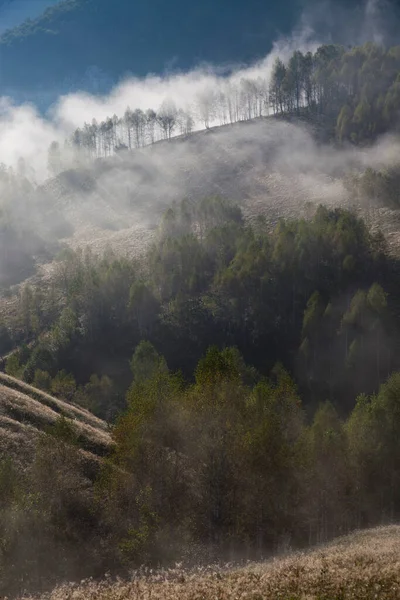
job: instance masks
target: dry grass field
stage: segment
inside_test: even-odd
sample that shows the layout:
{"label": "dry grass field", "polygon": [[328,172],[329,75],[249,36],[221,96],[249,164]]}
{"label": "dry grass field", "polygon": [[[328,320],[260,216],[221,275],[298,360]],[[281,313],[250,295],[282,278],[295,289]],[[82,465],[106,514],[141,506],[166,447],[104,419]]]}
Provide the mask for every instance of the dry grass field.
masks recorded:
{"label": "dry grass field", "polygon": [[68,404],[7,375],[0,373],[0,454],[4,456],[11,456],[22,464],[26,464],[34,455],[34,451],[39,435],[49,426],[53,425],[61,415],[71,421],[78,436],[79,444],[83,450],[93,456],[103,456],[110,450],[112,442],[106,424],[87,411],[79,407]]}
{"label": "dry grass field", "polygon": [[41,600],[136,600],[141,599],[166,600],[308,600],[394,600],[400,598],[400,526],[390,526],[354,534],[312,551],[285,556],[262,564],[251,564],[242,568],[215,568],[186,572],[179,569],[134,576],[131,581],[103,582],[86,581],[76,585],[63,585],[48,595],[40,596]]}

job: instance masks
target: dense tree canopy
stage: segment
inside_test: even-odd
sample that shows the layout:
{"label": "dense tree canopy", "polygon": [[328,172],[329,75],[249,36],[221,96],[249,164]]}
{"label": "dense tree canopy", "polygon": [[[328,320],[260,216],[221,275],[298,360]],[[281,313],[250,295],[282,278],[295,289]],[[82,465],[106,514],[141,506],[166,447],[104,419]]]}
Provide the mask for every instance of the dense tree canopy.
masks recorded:
{"label": "dense tree canopy", "polygon": [[[0,556],[2,590],[19,590],[19,572],[25,573],[24,586],[37,590],[59,578],[103,572],[106,567],[120,574],[136,565],[261,557],[288,544],[301,547],[359,527],[396,520],[400,514],[397,415],[400,395],[398,351],[399,328],[398,291],[400,285],[398,263],[388,255],[381,235],[371,235],[363,221],[347,210],[319,207],[309,219],[281,220],[272,231],[262,218],[249,225],[236,205],[220,198],[207,198],[197,204],[186,200],[169,208],[145,257],[135,261],[116,256],[111,250],[99,257],[90,251],[67,251],[58,257],[56,274],[46,291],[41,285],[23,287],[16,314],[0,327],[0,341],[5,352],[16,346],[6,362],[6,371],[60,397],[84,406],[109,421],[116,447],[100,470],[81,466],[74,426],[63,418],[49,433],[57,442],[43,440],[36,450],[33,464],[21,475],[11,463],[0,463],[0,478],[8,492],[0,498],[0,526],[6,549]],[[19,539],[35,531],[33,551],[19,552]],[[9,510],[15,511],[17,527],[8,525]],[[98,549],[88,561],[89,546]],[[51,578],[47,576],[46,565],[51,563]]]}
{"label": "dense tree canopy", "polygon": [[[181,371],[186,379],[192,379],[197,362],[210,345],[235,345],[249,363],[265,374],[280,360],[297,377],[307,405],[329,397],[342,410],[346,410],[357,392],[371,393],[398,364],[394,347],[397,334],[397,321],[393,298],[386,294],[397,286],[391,261],[385,256],[385,246],[380,236],[371,235],[362,221],[346,210],[319,207],[311,220],[281,221],[272,233],[261,219],[253,227],[243,220],[240,209],[221,198],[207,198],[201,202],[175,204],[166,212],[155,241],[144,259],[138,262],[119,258],[110,251],[100,258],[89,251],[66,251],[58,260],[57,273],[49,293],[27,286],[21,292],[17,319],[8,326],[16,343],[35,341],[29,348],[14,356],[8,370],[24,376],[27,381],[54,380],[46,385],[61,395],[74,396],[104,417],[112,415],[121,403],[130,379],[129,360],[141,339],[151,342],[165,358],[171,369]],[[112,380],[115,387],[109,407],[89,390],[113,387]]]}

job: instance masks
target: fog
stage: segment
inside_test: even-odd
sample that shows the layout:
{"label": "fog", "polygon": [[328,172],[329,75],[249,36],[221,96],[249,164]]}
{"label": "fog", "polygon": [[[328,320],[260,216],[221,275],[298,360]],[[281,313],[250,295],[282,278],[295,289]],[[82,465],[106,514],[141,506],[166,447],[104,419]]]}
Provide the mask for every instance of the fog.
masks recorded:
{"label": "fog", "polygon": [[[166,206],[186,198],[193,200],[212,194],[224,196],[240,203],[246,216],[265,214],[273,224],[282,216],[293,217],[308,213],[309,204],[325,203],[331,206],[347,204],[351,200],[343,183],[343,176],[353,169],[362,170],[369,166],[380,168],[398,163],[399,143],[395,136],[384,136],[371,148],[340,147],[325,144],[317,127],[300,122],[286,122],[265,117],[215,128],[215,119],[210,121],[210,128],[202,131],[201,119],[195,119],[193,134],[95,160],[73,152],[63,144],[74,130],[95,119],[99,122],[113,115],[123,116],[127,107],[158,110],[165,101],[174,102],[178,109],[189,110],[195,115],[199,98],[237,84],[244,79],[261,79],[268,83],[272,66],[277,56],[286,61],[295,49],[314,51],[321,43],[332,41],[315,34],[321,16],[320,7],[305,10],[301,21],[291,37],[277,40],[271,53],[262,60],[250,66],[237,65],[228,72],[215,66],[204,66],[190,72],[125,80],[105,96],[76,93],[61,97],[45,116],[32,104],[15,105],[9,97],[0,100],[0,162],[5,164],[0,183],[1,190],[0,209],[7,221],[15,224],[27,242],[31,233],[35,256],[45,260],[53,253],[53,246],[65,243],[75,246],[89,243],[100,250],[110,244],[123,253],[136,253],[144,248],[150,236],[146,232],[156,227]],[[364,7],[355,40],[373,39],[381,42],[386,36],[389,8],[386,2],[368,0]],[[49,181],[48,150],[53,140],[59,143],[65,158],[66,172]],[[327,15],[333,19],[348,17],[347,27],[354,32],[354,14],[326,4]],[[7,167],[12,167],[17,176],[8,176]],[[2,258],[2,271],[10,271],[11,265],[6,267]],[[29,242],[26,253],[33,254]],[[37,236],[44,242],[37,246]]]}
{"label": "fog", "polygon": [[[46,115],[41,115],[38,109],[32,104],[14,105],[12,98],[2,98],[0,102],[0,162],[15,168],[21,158],[34,170],[36,180],[42,183],[49,175],[47,167],[48,159],[48,149],[52,141],[57,141],[62,145],[75,129],[95,119],[99,122],[113,115],[122,116],[127,107],[158,110],[165,101],[173,102],[178,109],[191,110],[201,97],[224,87],[228,87],[244,78],[255,79],[260,76],[267,81],[276,55],[286,60],[295,49],[314,50],[318,44],[313,38],[310,29],[294,34],[290,40],[282,39],[275,43],[273,51],[261,61],[246,68],[235,68],[228,74],[217,67],[204,67],[185,73],[174,73],[163,76],[150,75],[144,79],[129,78],[120,83],[106,96],[98,96],[85,93],[75,93],[61,97],[49,110]],[[200,130],[201,126],[198,122],[196,128]]]}
{"label": "fog", "polygon": [[400,149],[397,137],[386,136],[370,149],[359,150],[352,147],[337,149],[319,142],[316,133],[309,126],[265,119],[192,133],[188,138],[179,138],[94,161],[84,160],[80,165],[37,187],[18,187],[3,184],[3,197],[9,218],[21,228],[32,230],[48,242],[64,239],[75,247],[90,243],[102,250],[110,243],[123,254],[142,251],[143,236],[133,232],[153,229],[159,224],[162,214],[171,203],[186,198],[195,201],[209,195],[219,195],[238,203],[249,218],[261,213],[273,224],[281,217],[296,217],[306,214],[311,204],[324,203],[329,206],[347,205],[351,200],[342,179],[351,170],[364,170],[367,166],[380,167],[397,163]]}
{"label": "fog", "polygon": [[[270,54],[260,61],[252,65],[234,65],[228,70],[217,65],[202,66],[190,72],[174,72],[163,75],[150,75],[144,79],[130,78],[120,82],[106,97],[84,93],[75,93],[61,96],[43,116],[33,104],[15,105],[12,98],[2,98],[0,102],[0,162],[16,168],[21,157],[35,173],[36,181],[43,182],[49,175],[47,167],[49,145],[54,139],[62,145],[76,128],[95,119],[99,122],[114,115],[123,116],[127,107],[158,110],[164,101],[171,101],[184,110],[193,110],[201,97],[238,83],[242,79],[255,79],[259,77],[268,82],[272,66],[277,55],[285,61],[294,50],[313,51],[321,44],[333,41],[330,34],[325,35],[321,26],[321,19],[325,18],[333,23],[340,19],[341,24],[346,24],[346,38],[353,44],[373,39],[381,44],[388,35],[392,11],[385,0],[368,0],[361,14],[348,9],[340,9],[333,2],[313,3],[305,9],[302,19],[289,38],[281,38],[276,41]],[[203,126],[197,121],[194,127],[198,129]]]}

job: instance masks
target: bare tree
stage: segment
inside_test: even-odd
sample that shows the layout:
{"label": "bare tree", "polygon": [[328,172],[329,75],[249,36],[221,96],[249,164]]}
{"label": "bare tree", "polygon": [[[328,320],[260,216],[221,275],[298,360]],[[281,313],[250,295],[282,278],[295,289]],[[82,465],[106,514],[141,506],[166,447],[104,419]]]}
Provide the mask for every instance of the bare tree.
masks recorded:
{"label": "bare tree", "polygon": [[177,115],[177,122],[179,129],[180,135],[189,135],[192,131],[194,126],[194,122],[193,118],[189,112],[179,108]]}
{"label": "bare tree", "polygon": [[287,76],[290,82],[290,91],[294,100],[294,104],[297,114],[300,110],[304,86],[304,55],[299,51],[295,51],[290,59],[287,72]]}
{"label": "bare tree", "polygon": [[228,121],[228,112],[229,114],[228,106],[228,102],[226,93],[225,89],[220,88],[216,96],[216,118],[218,118],[220,125],[225,125]]}
{"label": "bare tree", "polygon": [[158,112],[157,117],[157,121],[163,133],[164,139],[171,139],[172,135],[177,123],[177,115],[178,111],[174,102],[170,100],[165,100],[162,104]]}
{"label": "bare tree", "polygon": [[133,113],[130,107],[127,107],[124,117],[124,122],[127,133],[128,143],[128,148],[131,149],[132,147],[132,135],[133,117]]}
{"label": "bare tree", "polygon": [[285,82],[287,70],[283,62],[278,58],[277,58],[275,62],[271,78],[270,89],[270,97],[274,112],[283,114],[285,107]]}
{"label": "bare tree", "polygon": [[260,77],[259,76],[255,82],[256,90],[256,102],[257,100],[256,116],[261,117],[269,114],[269,97],[268,84],[266,80]]}
{"label": "bare tree", "polygon": [[198,93],[197,100],[197,109],[198,115],[200,119],[203,123],[205,128],[208,129],[211,123],[214,119],[216,115],[216,96],[214,90],[210,87]]}
{"label": "bare tree", "polygon": [[155,111],[149,108],[146,112],[145,116],[146,122],[147,140],[148,140],[150,144],[154,144],[155,140],[155,128],[157,121],[157,115]]}
{"label": "bare tree", "polygon": [[137,109],[133,112],[131,121],[133,126],[135,140],[135,147],[138,148],[144,145],[144,133],[146,121],[145,115],[141,109]]}

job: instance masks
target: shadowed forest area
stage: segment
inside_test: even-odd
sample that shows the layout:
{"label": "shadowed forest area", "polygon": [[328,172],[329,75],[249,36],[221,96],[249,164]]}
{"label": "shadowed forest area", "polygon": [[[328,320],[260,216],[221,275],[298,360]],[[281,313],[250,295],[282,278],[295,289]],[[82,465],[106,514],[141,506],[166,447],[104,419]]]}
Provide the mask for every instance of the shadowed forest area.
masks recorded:
{"label": "shadowed forest area", "polygon": [[[1,340],[5,351],[17,342],[21,348],[7,359],[5,372],[84,407],[112,423],[115,446],[98,474],[83,478],[70,455],[76,454],[72,424],[55,429],[62,449],[41,450],[25,473],[14,471],[11,462],[2,464],[5,495],[2,506],[3,561],[6,586],[20,591],[17,573],[25,572],[24,586],[54,585],[58,579],[100,575],[109,569],[122,573],[134,565],[261,558],[286,546],[303,547],[358,528],[395,521],[400,509],[397,480],[400,475],[398,400],[400,388],[398,357],[398,262],[386,255],[383,236],[370,234],[362,221],[346,210],[319,207],[311,220],[283,221],[270,234],[262,217],[253,226],[245,222],[238,207],[220,198],[209,198],[194,206],[185,201],[167,210],[155,241],[142,261],[123,260],[112,253],[97,258],[90,252],[68,252],[59,259],[57,274],[50,290],[25,286],[13,327],[3,327]],[[34,543],[22,554],[19,545],[35,527]],[[57,472],[57,485],[50,474]]]}

